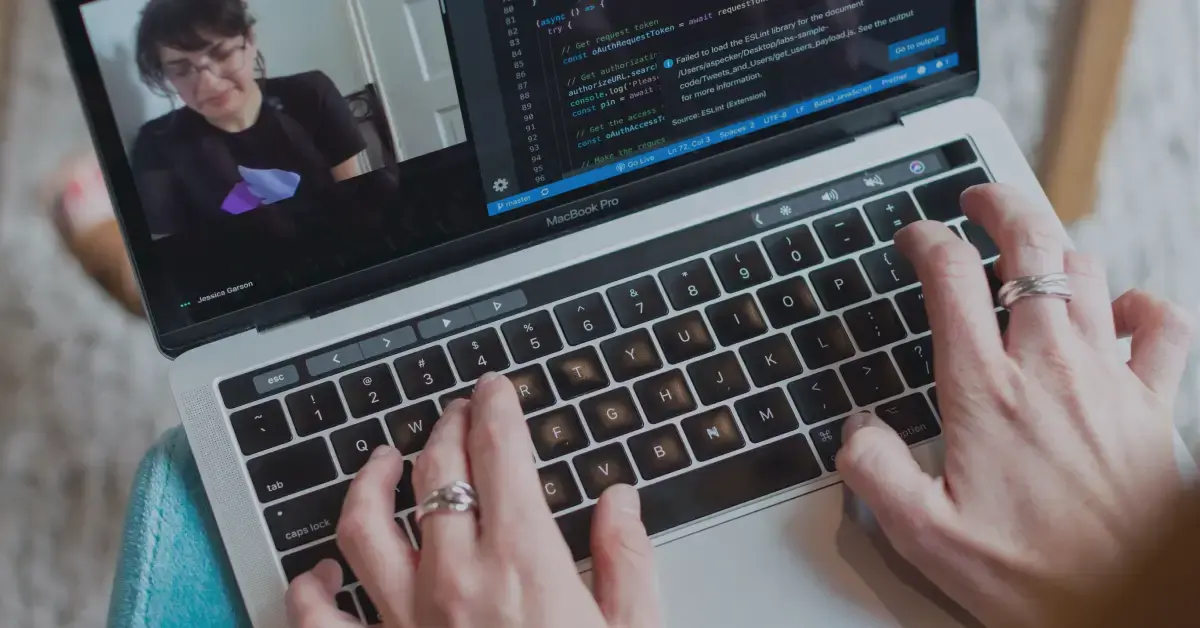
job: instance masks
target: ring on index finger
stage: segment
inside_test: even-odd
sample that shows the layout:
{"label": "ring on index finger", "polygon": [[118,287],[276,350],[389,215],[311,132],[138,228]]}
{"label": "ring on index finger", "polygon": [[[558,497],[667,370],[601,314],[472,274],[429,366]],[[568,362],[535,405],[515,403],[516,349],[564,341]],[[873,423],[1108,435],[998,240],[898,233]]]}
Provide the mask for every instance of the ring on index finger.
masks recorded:
{"label": "ring on index finger", "polygon": [[1070,288],[1068,275],[1064,273],[1050,273],[1022,277],[1006,282],[1000,289],[997,296],[1003,308],[1010,310],[1016,302],[1026,297],[1043,296],[1058,298],[1069,302],[1074,296]]}
{"label": "ring on index finger", "polygon": [[446,485],[431,492],[418,506],[415,514],[418,527],[426,515],[440,512],[461,513],[478,511],[478,497],[476,491],[469,483],[459,480]]}

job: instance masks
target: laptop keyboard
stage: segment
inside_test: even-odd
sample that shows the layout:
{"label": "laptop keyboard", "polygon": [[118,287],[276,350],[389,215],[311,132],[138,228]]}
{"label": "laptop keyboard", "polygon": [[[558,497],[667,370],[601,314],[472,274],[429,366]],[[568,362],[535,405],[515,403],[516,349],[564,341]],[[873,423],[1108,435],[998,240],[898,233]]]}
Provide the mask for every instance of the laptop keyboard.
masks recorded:
{"label": "laptop keyboard", "polygon": [[[913,445],[938,435],[932,349],[921,289],[911,266],[890,243],[899,228],[926,217],[950,222],[989,259],[997,250],[982,230],[964,221],[956,199],[966,187],[988,180],[983,170],[974,166],[950,176],[804,217],[711,248],[543,305],[531,306],[520,288],[490,302],[459,305],[415,325],[424,337],[439,325],[451,331],[426,345],[376,358],[394,344],[417,344],[413,331],[393,330],[353,344],[317,351],[303,362],[311,376],[298,382],[291,365],[259,373],[254,386],[270,388],[272,379],[291,385],[229,413],[229,420],[285,577],[289,580],[328,556],[343,562],[333,538],[348,483],[377,445],[392,444],[407,457],[404,477],[394,496],[397,521],[420,543],[411,515],[415,502],[409,474],[444,406],[471,393],[471,383],[486,371],[504,372],[512,380],[526,415],[545,496],[577,561],[588,557],[593,503],[607,487],[623,482],[639,487],[648,533],[661,533],[834,473],[844,418],[857,409],[872,409]],[[362,609],[373,609],[360,587],[351,587]],[[338,597],[345,609],[355,607],[349,595]],[[490,308],[501,312],[478,326]],[[347,568],[346,586],[358,580]]]}

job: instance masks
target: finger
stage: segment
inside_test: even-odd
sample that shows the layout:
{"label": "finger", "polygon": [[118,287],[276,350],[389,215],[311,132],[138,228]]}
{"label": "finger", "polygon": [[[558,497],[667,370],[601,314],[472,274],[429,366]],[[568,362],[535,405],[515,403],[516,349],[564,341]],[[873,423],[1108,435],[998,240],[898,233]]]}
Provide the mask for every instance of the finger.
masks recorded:
{"label": "finger", "polygon": [[[472,475],[467,455],[466,445],[470,404],[464,400],[457,400],[448,406],[434,427],[422,454],[416,460],[414,472],[414,490],[419,501],[430,494],[457,481],[472,482]],[[478,521],[473,512],[434,512],[423,517],[419,523],[423,544],[423,556],[432,553],[449,562],[462,562],[473,555],[478,531]]]}
{"label": "finger", "polygon": [[1082,338],[1091,346],[1106,353],[1116,353],[1116,336],[1114,324],[1112,302],[1103,265],[1095,257],[1068,250],[1064,255],[1065,272],[1070,276],[1070,286],[1074,296],[1068,307],[1069,317]]}
{"label": "finger", "polygon": [[1173,406],[1186,364],[1195,329],[1193,317],[1175,305],[1139,290],[1132,290],[1120,296],[1113,305],[1116,332],[1122,337],[1132,337],[1131,357],[1128,364],[1131,370],[1153,391],[1168,404]]}
{"label": "finger", "polygon": [[591,542],[592,548],[595,598],[609,625],[630,628],[649,628],[662,625],[659,594],[653,559],[653,549],[641,519],[639,494],[636,489],[627,485],[614,485],[603,493],[594,513]]}
{"label": "finger", "polygon": [[310,571],[297,576],[290,584],[285,599],[289,625],[298,628],[360,628],[361,624],[357,619],[339,610],[334,599],[342,584],[343,576],[340,566],[333,559],[325,559]]}
{"label": "finger", "polygon": [[978,251],[955,235],[944,224],[925,220],[905,228],[896,235],[896,243],[903,256],[911,262],[923,286],[923,294],[939,368],[945,367],[953,371],[972,372],[1006,357],[989,286]]}
{"label": "finger", "polygon": [[[1022,277],[1064,272],[1066,236],[1058,219],[1053,213],[1037,208],[1012,187],[1000,184],[987,184],[968,189],[961,197],[961,203],[965,214],[973,221],[981,225],[996,243],[1001,254],[997,269],[1001,279],[1006,282]],[[1040,339],[1065,329],[1069,321],[1065,302],[1057,298],[1034,297],[1023,299],[1013,306],[1010,327],[1018,336],[1024,335]],[[1039,330],[1044,333],[1027,333]]]}
{"label": "finger", "polygon": [[507,377],[489,373],[478,381],[471,405],[471,420],[468,438],[468,451],[475,476],[481,504],[481,523],[483,534],[502,539],[518,533],[540,534],[554,525],[534,464],[530,435],[516,391]]}
{"label": "finger", "polygon": [[876,416],[866,413],[853,416],[843,426],[843,444],[836,458],[837,468],[846,484],[874,513],[881,527],[899,551],[911,539],[906,536],[920,527],[920,523],[928,514],[928,509],[939,488],[937,481],[923,471],[913,457],[908,447],[892,428]]}
{"label": "finger", "polygon": [[350,566],[361,581],[371,598],[377,601],[380,614],[391,622],[407,625],[409,602],[412,598],[414,577],[416,569],[416,554],[394,517],[395,492],[404,468],[402,455],[387,445],[376,449],[352,482],[344,503],[338,527],[338,545]]}

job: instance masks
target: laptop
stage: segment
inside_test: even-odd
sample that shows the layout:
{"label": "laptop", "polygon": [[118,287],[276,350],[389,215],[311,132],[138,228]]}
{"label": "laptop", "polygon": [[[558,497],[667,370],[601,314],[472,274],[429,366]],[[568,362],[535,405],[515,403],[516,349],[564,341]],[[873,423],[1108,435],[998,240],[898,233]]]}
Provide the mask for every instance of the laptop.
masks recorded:
{"label": "laptop", "polygon": [[[586,578],[590,519],[599,493],[616,480],[636,485],[655,546],[669,626],[957,626],[962,616],[906,569],[854,518],[835,466],[843,419],[869,409],[893,425],[928,469],[937,469],[940,429],[929,332],[920,284],[892,243],[898,229],[921,219],[943,221],[980,251],[994,283],[995,246],[958,206],[962,190],[991,180],[1013,184],[1049,213],[1050,205],[997,111],[973,96],[980,78],[976,5],[969,0],[407,0],[249,0],[254,31],[194,45],[158,80],[139,40],[154,40],[162,6],[197,6],[184,0],[55,0],[56,13],[139,279],[153,333],[171,363],[169,381],[245,605],[256,628],[285,626],[283,600],[289,579],[338,553],[335,536],[342,498],[373,447],[390,443],[414,461],[443,408],[488,370],[505,373],[519,390],[548,503]],[[338,604],[367,623],[376,620],[374,607],[349,569]],[[242,129],[217,111],[256,88],[261,100]],[[419,544],[407,474],[395,494],[396,519]]]}

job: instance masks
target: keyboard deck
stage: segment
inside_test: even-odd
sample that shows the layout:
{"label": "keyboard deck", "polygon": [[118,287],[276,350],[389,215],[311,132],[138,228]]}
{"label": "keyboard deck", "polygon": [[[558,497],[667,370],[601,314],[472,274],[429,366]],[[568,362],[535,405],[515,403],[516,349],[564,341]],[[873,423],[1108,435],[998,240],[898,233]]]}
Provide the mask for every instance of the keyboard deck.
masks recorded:
{"label": "keyboard deck", "polygon": [[[371,623],[375,609],[338,551],[333,537],[350,480],[377,445],[392,444],[406,456],[404,479],[394,495],[397,519],[419,545],[409,473],[443,407],[456,398],[470,396],[472,382],[487,371],[503,372],[514,382],[526,415],[547,500],[577,561],[588,557],[592,507],[605,488],[621,481],[639,487],[646,530],[655,535],[834,473],[844,417],[859,409],[872,409],[912,445],[939,435],[932,349],[921,289],[912,268],[891,244],[897,230],[922,218],[945,221],[989,260],[998,253],[985,233],[963,219],[957,198],[966,188],[989,179],[972,154],[969,165],[955,169],[952,159],[909,161],[912,176],[859,195],[862,199],[827,200],[828,210],[791,216],[787,199],[660,238],[422,318],[221,382],[218,388],[283,572],[289,580],[328,556],[343,562],[346,589],[338,597],[339,606]],[[844,190],[843,180],[815,189]]]}

